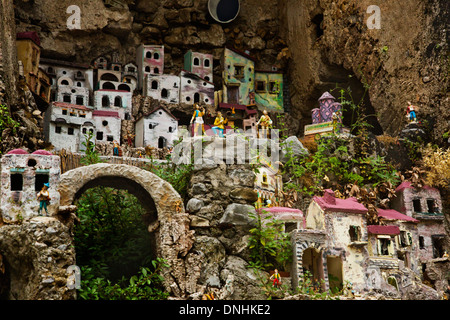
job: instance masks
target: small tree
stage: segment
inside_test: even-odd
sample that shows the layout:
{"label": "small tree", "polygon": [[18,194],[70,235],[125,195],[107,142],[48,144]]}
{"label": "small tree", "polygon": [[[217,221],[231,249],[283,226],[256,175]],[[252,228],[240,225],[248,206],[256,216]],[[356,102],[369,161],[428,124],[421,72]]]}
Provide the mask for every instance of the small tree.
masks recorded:
{"label": "small tree", "polygon": [[92,141],[94,132],[87,132],[89,133],[84,135],[85,139],[85,141],[81,143],[85,146],[85,156],[80,159],[80,163],[83,165],[90,165],[102,162],[100,158],[99,154],[95,148],[95,144]]}

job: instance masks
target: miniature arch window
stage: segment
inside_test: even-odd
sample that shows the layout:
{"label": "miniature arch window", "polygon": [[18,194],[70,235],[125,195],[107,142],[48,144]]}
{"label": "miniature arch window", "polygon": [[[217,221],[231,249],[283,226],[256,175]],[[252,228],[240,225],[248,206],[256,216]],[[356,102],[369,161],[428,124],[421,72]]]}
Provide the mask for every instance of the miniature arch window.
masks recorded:
{"label": "miniature arch window", "polygon": [[60,85],[64,85],[68,86],[69,84],[68,80],[65,80],[65,79],[61,81]]}
{"label": "miniature arch window", "polygon": [[200,59],[196,57],[193,59],[193,65],[198,66],[200,65]]}
{"label": "miniature arch window", "polygon": [[149,73],[150,71],[151,73],[151,70],[149,66],[146,66],[145,68],[145,72]]}
{"label": "miniature arch window", "polygon": [[210,60],[208,59],[204,59],[204,67],[210,67]]}
{"label": "miniature arch window", "polygon": [[126,84],[121,84],[118,86],[118,90],[122,90],[124,91],[131,92],[131,88]]}
{"label": "miniature arch window", "polygon": [[159,60],[160,56],[158,52],[155,52],[153,55],[153,59],[158,60]]}
{"label": "miniature arch window", "polygon": [[122,105],[122,97],[118,96],[116,96],[114,102],[114,106],[119,107],[123,106]]}
{"label": "miniature arch window", "polygon": [[102,99],[102,106],[105,107],[109,107],[110,105],[110,101],[108,96],[103,96]]}
{"label": "miniature arch window", "polygon": [[151,82],[151,89],[155,89],[154,90],[158,89],[158,81],[154,80]]}
{"label": "miniature arch window", "polygon": [[161,98],[168,98],[168,90],[164,88],[164,89],[161,90]]}
{"label": "miniature arch window", "polygon": [[159,68],[155,67],[154,69],[154,73],[157,74],[159,74]]}
{"label": "miniature arch window", "polygon": [[151,51],[147,51],[146,54],[146,58],[151,59],[152,55],[152,52]]}

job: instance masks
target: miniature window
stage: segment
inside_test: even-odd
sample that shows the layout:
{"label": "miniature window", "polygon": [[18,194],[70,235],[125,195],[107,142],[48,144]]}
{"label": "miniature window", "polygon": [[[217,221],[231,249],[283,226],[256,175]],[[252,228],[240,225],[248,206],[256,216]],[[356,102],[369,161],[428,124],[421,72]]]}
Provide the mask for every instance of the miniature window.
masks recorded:
{"label": "miniature window", "polygon": [[108,96],[103,96],[102,99],[102,106],[105,107],[109,107],[110,105],[110,101]]}
{"label": "miniature window", "polygon": [[78,115],[73,111],[71,111],[70,114],[70,116],[75,117]]}
{"label": "miniature window", "polygon": [[200,65],[200,61],[199,58],[195,57],[197,58],[194,58],[193,63],[193,65],[198,66]]}
{"label": "miniature window", "polygon": [[56,126],[55,129],[55,133],[60,134],[61,134],[61,127],[60,126]]}
{"label": "miniature window", "polygon": [[159,60],[160,56],[158,52],[155,52],[153,56],[153,57],[155,60]]}
{"label": "miniature window", "polygon": [[414,212],[418,213],[422,212],[421,204],[420,199],[413,199],[413,206]]}
{"label": "miniature window", "polygon": [[81,82],[77,82],[77,87],[82,87],[82,86]]}
{"label": "miniature window", "polygon": [[29,159],[27,163],[28,168],[29,167],[33,167],[36,166],[37,163],[35,159]]}
{"label": "miniature window", "polygon": [[40,191],[42,188],[44,184],[49,182],[49,175],[47,174],[41,173],[37,173],[35,176],[35,191]]}
{"label": "miniature window", "polygon": [[256,91],[259,92],[265,92],[266,90],[266,85],[265,81],[256,81]]}
{"label": "miniature window", "polygon": [[200,101],[200,94],[199,93],[195,93],[194,96],[194,103],[199,103]]}
{"label": "miniature window", "polygon": [[150,123],[149,125],[149,129],[154,129],[154,125]]}
{"label": "miniature window", "polygon": [[424,241],[424,237],[423,236],[419,236],[419,247],[420,249],[424,249],[425,247]]}
{"label": "miniature window", "polygon": [[406,247],[412,244],[411,234],[409,232],[405,231],[400,231],[399,239],[399,243],[401,247]]}
{"label": "miniature window", "polygon": [[52,67],[48,67],[47,72],[50,74],[54,74],[54,69]]}
{"label": "miniature window", "polygon": [[435,200],[433,199],[427,199],[427,204],[428,212],[431,213],[436,213],[437,211],[437,207],[435,203]]}
{"label": "miniature window", "polygon": [[378,254],[384,256],[391,255],[393,254],[392,249],[392,245],[390,237],[388,238],[378,238]]}
{"label": "miniature window", "polygon": [[161,97],[164,98],[168,98],[168,90],[166,89],[162,89],[161,93]]}
{"label": "miniature window", "polygon": [[66,80],[62,80],[61,83],[61,85],[69,85],[69,82]]}
{"label": "miniature window", "polygon": [[157,74],[159,74],[159,68],[155,67],[154,69],[154,73]]}
{"label": "miniature window", "polygon": [[109,142],[113,142],[114,141],[114,137],[110,135],[107,136],[107,141]]}
{"label": "miniature window", "polygon": [[171,127],[168,128],[169,133],[172,133],[173,132],[173,128]]}
{"label": "miniature window", "polygon": [[152,55],[151,51],[147,51],[146,54],[146,58],[150,59],[152,56]]}
{"label": "miniature window", "polygon": [[149,66],[146,66],[145,68],[145,72],[149,73],[151,70]]}
{"label": "miniature window", "polygon": [[210,65],[210,60],[209,59],[205,59],[204,62],[204,67],[209,67]]}
{"label": "miniature window", "polygon": [[10,179],[10,187],[11,191],[22,191],[23,189],[23,178],[22,174],[11,174]]}
{"label": "miniature window", "polygon": [[68,113],[69,112],[65,109],[63,109],[62,112],[63,115],[67,115]]}
{"label": "miniature window", "polygon": [[278,86],[276,82],[272,81],[270,81],[269,84],[269,92],[272,93],[277,93],[278,91]]}
{"label": "miniature window", "polygon": [[192,99],[190,97],[186,97],[186,101],[188,102]]}
{"label": "miniature window", "polygon": [[235,71],[234,76],[237,78],[243,78],[244,76],[244,66],[235,65],[234,68]]}
{"label": "miniature window", "polygon": [[76,104],[79,105],[84,105],[84,98],[81,96],[77,96],[76,99]]}
{"label": "miniature window", "polygon": [[151,88],[155,90],[158,89],[158,82],[155,80],[154,79],[151,83]]}
{"label": "miniature window", "polygon": [[120,71],[120,67],[119,66],[115,66],[114,69],[114,71]]}
{"label": "miniature window", "polygon": [[205,103],[208,103],[209,101],[209,99],[207,98],[205,98]]}
{"label": "miniature window", "polygon": [[67,103],[71,103],[71,96],[67,94],[66,93],[63,97],[63,102]]}
{"label": "miniature window", "polygon": [[119,107],[123,106],[122,105],[122,98],[120,96],[116,96],[114,102],[114,106]]}
{"label": "miniature window", "polygon": [[78,115],[80,116],[78,117],[85,118],[86,118],[86,114],[82,113]]}
{"label": "miniature window", "polygon": [[432,239],[433,253],[433,258],[441,258],[443,255],[445,251],[444,247],[446,246],[444,245],[445,237],[442,235],[434,235],[430,238]]}
{"label": "miniature window", "polygon": [[133,73],[135,72],[135,68],[133,67],[128,67],[128,72]]}
{"label": "miniature window", "polygon": [[102,139],[103,141],[103,132],[97,132],[96,139],[101,141]]}
{"label": "miniature window", "polygon": [[70,127],[68,129],[68,134],[70,135],[74,135],[74,128]]}
{"label": "miniature window", "polygon": [[361,235],[360,227],[352,225],[349,229],[350,241],[353,242],[360,241]]}
{"label": "miniature window", "polygon": [[102,125],[105,126],[109,125],[108,124],[108,121],[104,120],[103,122],[102,120]]}
{"label": "miniature window", "polygon": [[209,76],[205,76],[204,78],[206,81],[210,81],[210,80]]}
{"label": "miniature window", "polygon": [[85,128],[83,128],[82,131],[83,134],[87,134],[87,129]]}

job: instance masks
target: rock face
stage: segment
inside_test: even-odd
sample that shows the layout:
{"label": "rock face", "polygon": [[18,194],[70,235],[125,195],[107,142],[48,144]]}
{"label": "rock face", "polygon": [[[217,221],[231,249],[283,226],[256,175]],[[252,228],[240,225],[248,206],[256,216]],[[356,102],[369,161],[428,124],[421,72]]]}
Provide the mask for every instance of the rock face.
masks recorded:
{"label": "rock face", "polygon": [[[311,109],[318,106],[317,100],[324,91],[335,88],[336,84],[344,89],[350,86],[356,102],[362,97],[364,83],[370,86],[365,101],[367,114],[377,114],[378,122],[371,116],[368,122],[374,125],[373,131],[378,134],[384,133],[396,136],[406,123],[406,109],[408,101],[420,107],[418,114],[419,120],[430,123],[434,138],[442,140],[442,134],[450,129],[448,104],[449,100],[448,90],[442,88],[448,88],[447,69],[441,60],[448,50],[448,44],[443,16],[448,16],[450,8],[446,0],[410,1],[407,10],[401,2],[393,2],[378,4],[381,12],[381,29],[368,29],[367,22],[374,13],[367,13],[368,6],[376,4],[369,0],[332,1],[328,0],[309,0],[299,3],[293,0],[279,1],[280,6],[283,35],[289,47],[289,53],[292,59],[289,72],[291,80],[292,106],[291,116],[298,121],[297,134],[303,134],[303,126],[311,121]],[[336,90],[333,95],[339,98],[340,92]],[[343,113],[348,119],[351,114]]]}
{"label": "rock face", "polygon": [[3,291],[0,296],[10,300],[61,300],[74,299],[76,295],[75,289],[69,289],[68,282],[70,278],[69,267],[75,264],[75,255],[70,230],[56,218],[46,217],[35,217],[30,222],[19,225],[5,225],[0,228],[0,245],[2,258],[6,273],[9,277],[9,284],[0,287]]}

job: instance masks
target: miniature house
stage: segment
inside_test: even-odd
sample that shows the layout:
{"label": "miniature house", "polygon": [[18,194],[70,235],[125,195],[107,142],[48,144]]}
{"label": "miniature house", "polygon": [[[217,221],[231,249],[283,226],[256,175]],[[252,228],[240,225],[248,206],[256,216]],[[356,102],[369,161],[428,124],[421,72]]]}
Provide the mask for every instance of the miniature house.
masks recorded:
{"label": "miniature house", "polygon": [[137,120],[135,126],[135,143],[136,147],[144,147],[149,146],[157,148],[173,147],[173,142],[178,138],[178,121],[165,107],[158,107],[150,113]]}
{"label": "miniature house", "polygon": [[255,190],[258,195],[258,206],[266,206],[269,199],[272,206],[279,206],[280,197],[279,193],[283,190],[283,186],[282,179],[281,175],[277,174],[271,167],[263,165],[259,169],[256,175],[255,186]]}
{"label": "miniature house", "polygon": [[219,103],[218,110],[222,112],[223,116],[228,120],[228,125],[239,129],[243,129],[246,135],[252,136],[256,137],[256,124],[258,120],[256,118],[257,114],[257,110],[253,109],[255,107],[251,107],[243,105],[235,104],[223,103]]}
{"label": "miniature house", "polygon": [[368,210],[354,198],[342,199],[336,198],[332,190],[326,190],[323,197],[314,196],[310,204],[306,216],[306,230],[295,230],[292,236],[297,263],[297,268],[294,268],[294,285],[306,270],[316,279],[323,279],[322,289],[342,289],[342,283],[350,278],[356,290],[362,290],[366,284],[364,265],[365,261],[364,248],[367,244],[366,214]]}
{"label": "miniature house", "polygon": [[119,114],[120,113],[116,111],[94,110],[92,113],[92,117],[95,125],[96,133],[95,138],[96,142],[109,142],[118,141],[120,144],[121,130],[121,120]]}
{"label": "miniature house", "polygon": [[213,78],[213,58],[212,54],[207,54],[196,52],[189,50],[184,57],[184,69],[189,72],[198,75],[200,78],[210,82],[212,82]]}
{"label": "miniature house", "polygon": [[50,183],[49,190],[51,201],[48,207],[49,215],[55,215],[59,207],[59,194],[56,189],[58,185],[60,177],[60,158],[47,151],[41,150],[29,154],[25,151],[21,149],[15,149],[4,155],[1,160],[1,209],[3,221],[8,222],[16,222],[23,219],[28,220],[38,215],[39,203],[37,199],[37,194],[42,188],[44,183]]}
{"label": "miniature house", "polygon": [[283,112],[284,101],[283,100],[283,74],[275,71],[255,71],[255,103],[260,111],[266,110],[270,112]]}
{"label": "miniature house", "polygon": [[179,102],[189,104],[198,103],[202,103],[210,105],[214,105],[214,84],[199,77],[198,75],[182,70],[180,76],[180,98]]}
{"label": "miniature house", "polygon": [[44,116],[44,130],[45,140],[53,145],[56,150],[60,150],[65,149],[66,151],[77,152],[83,149],[82,144],[84,134],[86,134],[88,130],[93,129],[92,111],[89,107],[60,102],[53,102],[45,113]]}
{"label": "miniature house", "polygon": [[418,220],[418,230],[420,254],[420,259],[422,263],[434,258],[438,258],[442,257],[444,250],[443,243],[445,235],[444,223],[443,221],[444,217],[442,209],[442,203],[440,193],[438,189],[426,186],[420,189],[413,187],[410,182],[404,181],[395,190],[396,196],[392,201],[392,208],[408,216]]}
{"label": "miniature house", "polygon": [[109,62],[107,58],[103,56],[99,56],[101,57],[96,58],[93,63],[93,67],[96,69],[104,69],[104,70],[108,69],[108,66]]}
{"label": "miniature house", "polygon": [[50,94],[51,79],[44,69],[39,68],[41,50],[40,43],[40,38],[36,32],[23,32],[21,33],[17,33],[16,38],[17,56],[17,60],[20,61],[25,79],[27,85],[34,96],[38,106],[42,111],[46,109],[51,97]]}
{"label": "miniature house", "polygon": [[[55,101],[84,106],[89,105],[89,91],[87,88],[70,85],[70,83],[66,81],[61,81],[61,77],[57,86],[57,95]],[[66,83],[69,83],[67,86]]]}
{"label": "miniature house", "polygon": [[132,63],[129,63],[124,66],[122,73],[122,82],[125,83],[130,84],[132,91],[136,90],[138,87],[138,68],[136,64]]}
{"label": "miniature house", "polygon": [[303,212],[301,210],[292,208],[284,207],[270,207],[266,208],[262,208],[257,210],[258,213],[266,217],[270,216],[273,219],[275,219],[281,222],[283,227],[281,231],[288,233],[294,230],[300,229],[304,229],[305,223]]}
{"label": "miniature house", "polygon": [[225,48],[224,53],[222,67],[223,65],[223,94],[222,99],[224,103],[247,105],[250,105],[250,93],[254,91],[255,61],[252,57],[247,54],[234,49]]}
{"label": "miniature house", "polygon": [[[395,245],[396,257],[403,262],[403,266],[408,268],[418,273],[420,272],[418,241],[418,232],[417,225],[419,221],[392,209],[382,209],[378,208],[378,215],[381,221],[387,226],[396,226],[400,230],[395,239]],[[376,255],[380,255],[382,253],[380,243],[378,240],[376,250]],[[375,252],[374,248],[369,245],[369,255],[372,251],[371,257]]]}
{"label": "miniature house", "polygon": [[128,91],[120,90],[108,90],[102,89],[94,92],[94,106],[97,110],[114,111],[118,111],[121,119],[129,120],[131,116],[132,106],[132,93]]}
{"label": "miniature house", "polygon": [[145,80],[143,90],[144,96],[148,96],[153,98],[157,100],[164,101],[168,103],[179,103],[180,93],[180,77],[173,75],[152,75],[150,74],[145,77]]}
{"label": "miniature house", "polygon": [[164,73],[164,46],[154,45],[142,45],[138,47],[136,57],[136,63],[138,70],[138,75],[139,89],[142,89],[146,75],[151,74],[159,75]]}
{"label": "miniature house", "polygon": [[[333,133],[347,133],[350,131],[347,129],[342,127],[342,105],[338,102],[336,102],[334,97],[328,92],[325,92],[319,99],[319,108],[312,109],[312,125],[305,125],[304,137],[305,135],[305,140],[314,140],[316,135],[328,135]],[[335,115],[336,119],[334,124],[333,118],[333,114]]]}

